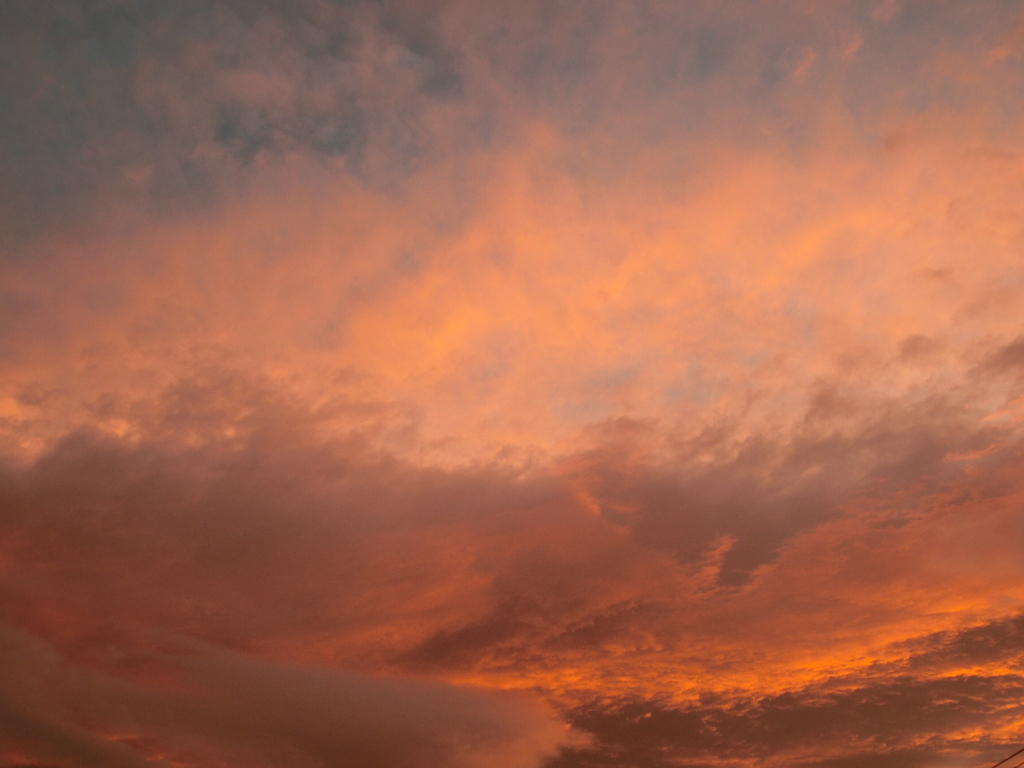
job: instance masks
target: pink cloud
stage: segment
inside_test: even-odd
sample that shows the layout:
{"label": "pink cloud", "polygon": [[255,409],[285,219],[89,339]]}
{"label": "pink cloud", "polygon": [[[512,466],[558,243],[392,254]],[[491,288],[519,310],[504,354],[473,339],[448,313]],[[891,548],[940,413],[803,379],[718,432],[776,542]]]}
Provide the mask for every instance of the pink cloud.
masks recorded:
{"label": "pink cloud", "polygon": [[[927,765],[942,759],[988,761],[1019,736],[1020,525],[1022,334],[1019,71],[1013,64],[1015,11],[995,1],[967,6],[927,3],[544,4],[406,3],[381,8],[298,1],[282,5],[214,3],[172,10],[127,3],[4,9],[5,94],[17,107],[0,120],[5,212],[0,218],[0,599],[6,624],[5,760],[66,765],[270,760],[573,766],[605,764]],[[593,735],[582,744],[554,718]]]}

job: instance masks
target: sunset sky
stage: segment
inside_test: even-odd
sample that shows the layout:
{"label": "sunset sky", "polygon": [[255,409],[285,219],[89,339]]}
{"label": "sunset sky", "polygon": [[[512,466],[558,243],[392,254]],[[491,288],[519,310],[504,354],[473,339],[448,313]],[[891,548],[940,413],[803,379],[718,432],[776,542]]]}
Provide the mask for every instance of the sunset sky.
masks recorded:
{"label": "sunset sky", "polygon": [[1024,2],[1008,0],[0,0],[0,768],[985,768],[1024,745]]}

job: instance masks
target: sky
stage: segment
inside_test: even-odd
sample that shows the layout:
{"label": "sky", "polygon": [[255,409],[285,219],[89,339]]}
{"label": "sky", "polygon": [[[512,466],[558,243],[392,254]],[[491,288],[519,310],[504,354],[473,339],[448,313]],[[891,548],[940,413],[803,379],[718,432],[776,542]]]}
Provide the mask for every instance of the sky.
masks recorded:
{"label": "sky", "polygon": [[985,768],[1024,745],[1024,3],[1014,0],[180,0],[4,0],[0,5],[0,768]]}

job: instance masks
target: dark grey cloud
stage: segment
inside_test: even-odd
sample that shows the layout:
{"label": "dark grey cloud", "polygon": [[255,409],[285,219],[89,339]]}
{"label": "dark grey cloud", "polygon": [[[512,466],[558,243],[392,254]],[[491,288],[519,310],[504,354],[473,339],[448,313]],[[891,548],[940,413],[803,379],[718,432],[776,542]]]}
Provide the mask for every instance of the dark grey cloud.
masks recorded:
{"label": "dark grey cloud", "polygon": [[1000,662],[1018,668],[1024,668],[1024,616],[1016,616],[959,631],[938,633],[909,643],[912,654],[908,663],[912,670],[923,670],[963,667]]}
{"label": "dark grey cloud", "polygon": [[1024,338],[1019,338],[1002,346],[990,353],[984,361],[981,367],[984,374],[1001,373],[1019,373],[1024,366]]}
{"label": "dark grey cloud", "polygon": [[225,764],[318,766],[325,765],[394,768],[401,766],[526,766],[551,750],[561,731],[543,710],[520,698],[460,689],[437,683],[367,677],[320,668],[280,665],[174,638],[150,638],[150,648],[107,646],[108,657],[130,651],[135,668],[113,675],[91,668],[71,665],[44,644],[6,626],[0,628],[0,738],[8,749],[64,767]]}
{"label": "dark grey cloud", "polygon": [[[695,562],[721,537],[731,538],[718,578],[723,585],[742,585],[756,567],[772,561],[786,540],[838,515],[841,504],[855,498],[890,493],[916,486],[919,493],[938,490],[957,476],[959,469],[944,460],[950,454],[981,450],[1001,443],[1009,435],[1005,427],[980,425],[978,415],[939,396],[920,402],[897,400],[867,404],[857,392],[840,386],[823,385],[812,395],[801,427],[783,438],[758,433],[735,446],[731,427],[712,428],[680,445],[673,460],[647,463],[631,461],[633,425],[626,422],[608,424],[603,445],[582,459],[580,474],[602,506],[602,515],[612,523],[626,526],[641,546],[668,551],[684,562]],[[702,463],[694,458],[702,454],[722,457],[716,461]],[[1006,450],[992,457],[992,461],[1008,460]]]}
{"label": "dark grey cloud", "polygon": [[[672,561],[693,564],[726,541],[716,583],[729,590],[745,583],[756,569],[774,562],[785,543],[842,513],[847,503],[900,493],[906,514],[915,514],[913,499],[959,486],[962,468],[943,457],[1005,444],[977,462],[974,496],[1008,492],[1003,471],[1017,454],[1003,427],[985,427],[944,403],[888,408],[840,429],[837,423],[864,409],[833,392],[813,401],[805,433],[783,443],[766,437],[746,441],[733,456],[710,465],[692,460],[695,452],[728,452],[729,429],[682,446],[672,462],[639,458],[630,453],[625,425],[603,432],[603,447],[566,459],[566,471],[488,466],[450,470],[414,466],[371,447],[374,442],[359,433],[327,439],[318,436],[319,415],[239,373],[213,371],[172,385],[158,398],[129,406],[145,437],[132,441],[85,431],[67,436],[26,469],[6,468],[0,476],[0,527],[6,552],[20,567],[0,592],[7,611],[33,627],[53,604],[78,615],[86,637],[119,617],[237,647],[255,647],[287,634],[351,631],[398,617],[409,608],[390,603],[401,580],[406,601],[446,583],[482,578],[471,609],[428,622],[380,653],[391,665],[418,670],[471,669],[483,659],[510,665],[535,657],[538,647],[555,654],[602,646],[638,631],[656,631],[673,609],[649,579]],[[582,482],[602,513],[594,516],[573,494]],[[384,597],[369,605],[358,594],[381,590]],[[900,525],[900,508],[892,508],[886,523]]]}
{"label": "dark grey cloud", "polygon": [[[10,602],[54,599],[81,606],[99,625],[121,615],[233,644],[248,642],[280,631],[352,626],[387,605],[353,607],[357,592],[402,573],[415,579],[413,593],[455,576],[433,560],[449,533],[468,526],[469,535],[523,535],[537,505],[565,497],[549,480],[525,480],[500,470],[458,473],[414,469],[369,451],[358,441],[317,445],[287,412],[271,417],[266,403],[257,418],[265,421],[235,445],[221,443],[184,451],[155,443],[134,446],[84,433],[68,437],[25,473],[6,472],[0,492],[0,523],[9,552],[22,562],[26,579],[39,578],[44,586],[33,595],[7,591]],[[191,417],[200,418],[203,409],[193,393]]]}
{"label": "dark grey cloud", "polygon": [[93,214],[97,197],[107,203],[196,212],[215,204],[222,195],[249,185],[290,154],[317,165],[338,157],[349,171],[375,184],[402,175],[433,140],[422,117],[430,102],[459,96],[460,72],[456,54],[428,29],[437,9],[424,11],[415,22],[396,10],[385,20],[376,3],[334,3],[317,1],[240,3],[231,0],[178,3],[61,1],[45,4],[13,0],[0,8],[0,104],[0,158],[5,172],[0,194],[4,203],[3,234],[12,242],[81,215]]}
{"label": "dark grey cloud", "polygon": [[[639,701],[581,708],[566,714],[575,727],[594,734],[595,746],[568,749],[548,766],[644,766],[742,764],[751,759],[817,768],[848,765],[932,765],[952,755],[969,760],[997,759],[1010,750],[1007,745],[996,741],[965,744],[956,739],[947,740],[945,734],[971,728],[985,728],[1019,709],[1024,677],[1018,675],[980,676],[963,675],[939,680],[894,676],[879,682],[849,681],[849,689],[830,694],[814,688],[748,702],[733,702],[727,705],[675,708],[654,702]],[[811,759],[799,756],[802,751],[831,756]]]}

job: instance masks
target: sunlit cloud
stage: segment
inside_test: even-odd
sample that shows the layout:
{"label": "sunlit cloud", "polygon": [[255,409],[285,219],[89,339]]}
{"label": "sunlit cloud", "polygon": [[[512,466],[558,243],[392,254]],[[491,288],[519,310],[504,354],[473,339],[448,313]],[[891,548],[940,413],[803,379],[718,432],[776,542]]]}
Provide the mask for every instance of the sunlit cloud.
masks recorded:
{"label": "sunlit cloud", "polygon": [[647,3],[289,2],[15,2],[0,8],[0,344],[0,671],[0,765],[215,765],[784,766],[985,765],[1024,741],[1021,658],[1024,340],[1021,10],[1014,2]]}

